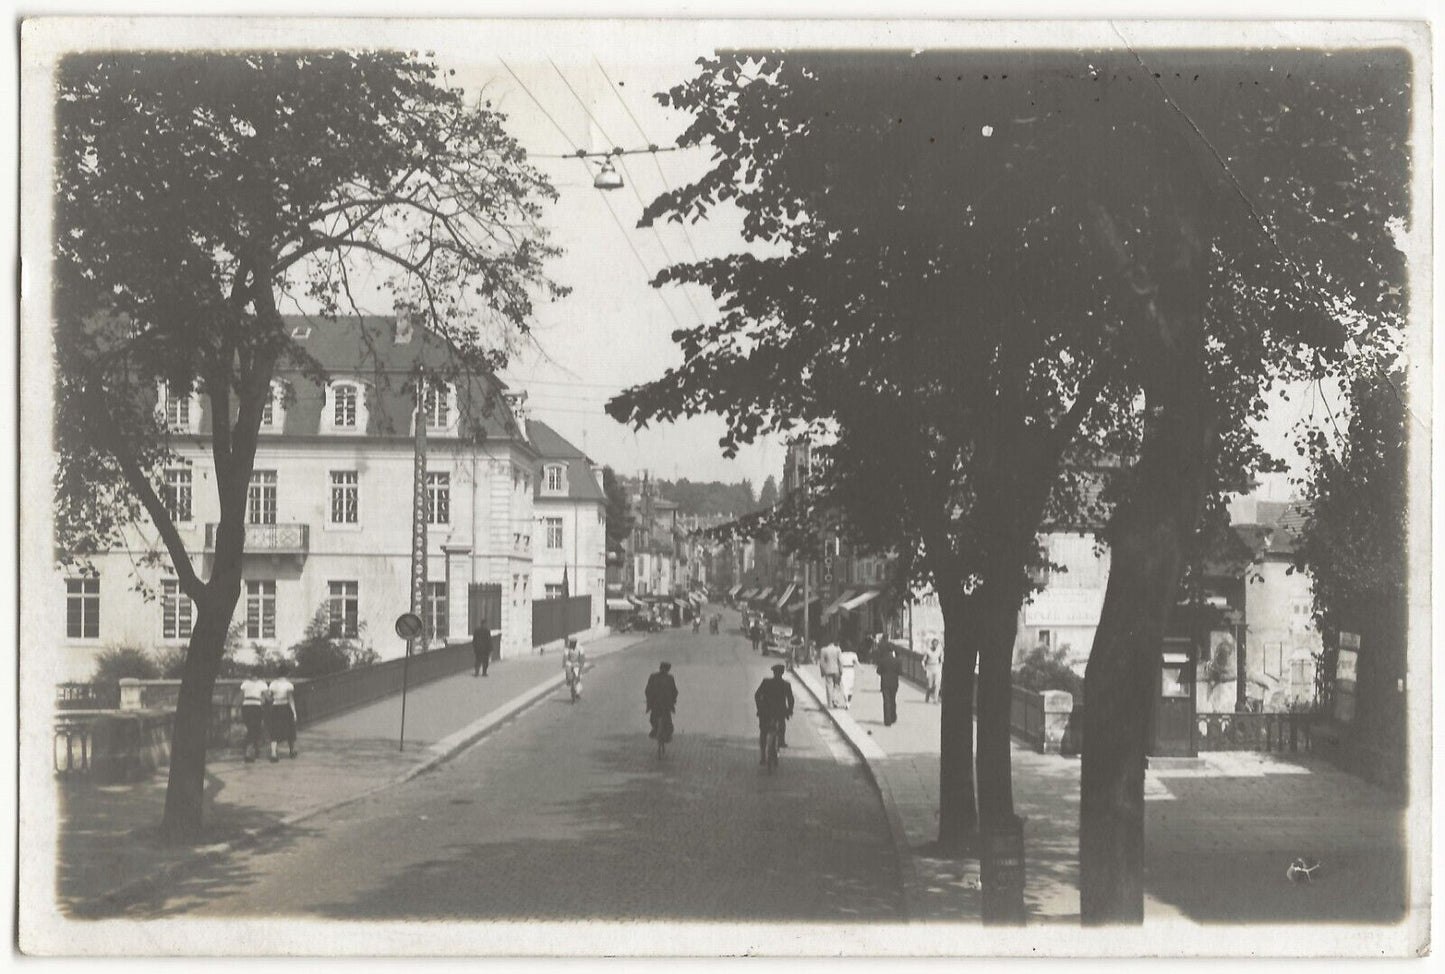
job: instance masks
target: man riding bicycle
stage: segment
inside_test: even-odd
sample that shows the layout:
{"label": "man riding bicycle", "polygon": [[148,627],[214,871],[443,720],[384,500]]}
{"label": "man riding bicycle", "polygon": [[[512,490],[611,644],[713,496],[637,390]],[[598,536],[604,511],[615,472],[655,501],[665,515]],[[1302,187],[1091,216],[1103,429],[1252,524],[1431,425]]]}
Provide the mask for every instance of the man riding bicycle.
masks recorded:
{"label": "man riding bicycle", "polygon": [[569,637],[565,641],[565,647],[563,659],[563,665],[566,682],[574,700],[580,698],[581,692],[581,677],[586,661],[585,651],[580,648],[575,638]]}
{"label": "man riding bicycle", "polygon": [[755,702],[759,723],[760,764],[767,764],[767,738],[769,730],[775,730],[778,735],[778,747],[786,747],[785,738],[786,720],[792,716],[794,708],[794,698],[791,686],[783,675],[786,667],[782,664],[775,664],[772,668],[773,676],[762,681],[755,693]]}

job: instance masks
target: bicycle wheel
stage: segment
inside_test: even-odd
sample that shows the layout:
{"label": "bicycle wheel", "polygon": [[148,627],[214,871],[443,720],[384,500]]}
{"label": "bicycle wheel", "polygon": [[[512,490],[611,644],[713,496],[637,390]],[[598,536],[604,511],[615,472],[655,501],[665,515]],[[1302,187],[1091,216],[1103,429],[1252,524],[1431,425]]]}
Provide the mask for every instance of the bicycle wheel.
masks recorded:
{"label": "bicycle wheel", "polygon": [[778,734],[776,728],[772,728],[769,732],[767,740],[767,767],[770,774],[777,768],[779,759]]}

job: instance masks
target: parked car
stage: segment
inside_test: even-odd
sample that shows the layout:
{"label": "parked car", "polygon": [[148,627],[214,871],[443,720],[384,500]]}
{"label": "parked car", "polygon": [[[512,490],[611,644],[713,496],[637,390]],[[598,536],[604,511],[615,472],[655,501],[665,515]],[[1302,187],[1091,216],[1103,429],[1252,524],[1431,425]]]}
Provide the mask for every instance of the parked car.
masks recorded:
{"label": "parked car", "polygon": [[786,656],[789,644],[795,634],[790,626],[772,625],[769,629],[768,637],[763,649],[763,653],[770,653],[781,656]]}

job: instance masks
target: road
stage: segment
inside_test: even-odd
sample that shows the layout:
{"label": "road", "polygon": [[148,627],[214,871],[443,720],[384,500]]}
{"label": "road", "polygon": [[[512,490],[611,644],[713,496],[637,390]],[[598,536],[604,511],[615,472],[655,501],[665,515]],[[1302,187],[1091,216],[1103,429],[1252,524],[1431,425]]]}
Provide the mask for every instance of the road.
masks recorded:
{"label": "road", "polygon": [[[332,812],[175,882],[157,899],[130,909],[129,916],[284,916],[297,918],[531,920],[540,919],[899,920],[900,879],[882,805],[861,764],[803,688],[795,684],[799,704],[777,774],[759,768],[752,693],[775,659],[758,657],[736,631],[716,635],[671,629],[599,662],[587,676],[583,699],[575,705],[555,693],[435,772]],[[649,739],[641,689],[661,660],[671,661],[680,691],[676,738],[660,762]]]}

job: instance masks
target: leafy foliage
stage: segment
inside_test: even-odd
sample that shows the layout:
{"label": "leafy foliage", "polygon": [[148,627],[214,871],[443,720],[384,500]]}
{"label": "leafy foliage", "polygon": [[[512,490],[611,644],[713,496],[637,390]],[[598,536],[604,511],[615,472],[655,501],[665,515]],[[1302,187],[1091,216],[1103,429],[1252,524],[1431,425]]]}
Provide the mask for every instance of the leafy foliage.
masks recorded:
{"label": "leafy foliage", "polygon": [[635,518],[631,511],[630,499],[627,491],[611,466],[604,466],[602,476],[603,488],[606,498],[606,534],[608,551],[617,552],[621,551],[635,524]]}
{"label": "leafy foliage", "polygon": [[1076,704],[1083,700],[1083,678],[1076,673],[1067,661],[1067,651],[1061,648],[1052,650],[1045,646],[1037,646],[1030,650],[1013,674],[1013,681],[1015,685],[1034,691],[1059,690],[1068,692],[1074,696]]}
{"label": "leafy foliage", "polygon": [[287,653],[296,666],[295,675],[304,678],[315,678],[369,664],[378,660],[378,654],[371,645],[359,637],[364,635],[364,622],[358,638],[344,638],[335,634],[331,626],[327,606],[322,604],[308,623],[301,640],[288,648]]}
{"label": "leafy foliage", "polygon": [[91,679],[92,683],[113,687],[122,678],[157,679],[162,677],[161,667],[153,656],[143,648],[132,646],[113,646],[107,648],[97,655]]}

